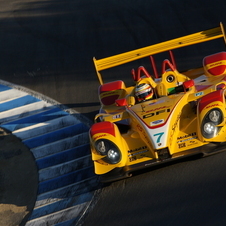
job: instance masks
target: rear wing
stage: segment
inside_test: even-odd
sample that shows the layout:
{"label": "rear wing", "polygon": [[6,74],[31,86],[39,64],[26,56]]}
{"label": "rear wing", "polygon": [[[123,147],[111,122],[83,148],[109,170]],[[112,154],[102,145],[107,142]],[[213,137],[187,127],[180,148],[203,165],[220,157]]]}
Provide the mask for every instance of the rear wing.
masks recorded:
{"label": "rear wing", "polygon": [[97,74],[100,84],[103,84],[103,80],[100,71],[117,66],[123,64],[143,58],[148,56],[167,51],[187,46],[204,42],[220,38],[224,38],[225,44],[226,42],[226,38],[224,28],[222,23],[220,23],[220,26],[215,28],[199,32],[189,35],[174,39],[160,43],[149,46],[131,51],[116,55],[109,57],[103,58],[98,60],[94,57],[93,59]]}

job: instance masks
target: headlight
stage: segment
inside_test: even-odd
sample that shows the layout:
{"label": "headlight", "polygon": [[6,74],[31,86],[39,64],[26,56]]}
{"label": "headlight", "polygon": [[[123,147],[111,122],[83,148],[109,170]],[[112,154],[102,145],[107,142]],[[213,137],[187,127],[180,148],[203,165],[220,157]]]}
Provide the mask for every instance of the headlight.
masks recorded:
{"label": "headlight", "polygon": [[210,135],[214,133],[215,133],[216,128],[215,124],[211,122],[208,122],[203,125],[203,129],[205,133]]}
{"label": "headlight", "polygon": [[97,152],[101,155],[106,156],[102,159],[106,162],[110,164],[117,164],[121,159],[121,153],[117,146],[112,142],[108,140],[104,139],[99,139],[101,140],[96,141],[95,146]]}
{"label": "headlight", "polygon": [[209,115],[209,119],[214,123],[215,123],[219,124],[222,120],[222,115],[221,111],[217,109],[214,109],[210,111]]}
{"label": "headlight", "polygon": [[100,140],[96,142],[96,150],[102,155],[106,155],[107,150],[109,149],[109,145],[108,142],[105,141],[105,142],[102,140]]}
{"label": "headlight", "polygon": [[215,137],[218,132],[220,128],[217,125],[221,123],[223,119],[223,115],[221,110],[217,108],[210,110],[205,116],[202,123],[201,129],[203,137],[204,137],[209,139]]}

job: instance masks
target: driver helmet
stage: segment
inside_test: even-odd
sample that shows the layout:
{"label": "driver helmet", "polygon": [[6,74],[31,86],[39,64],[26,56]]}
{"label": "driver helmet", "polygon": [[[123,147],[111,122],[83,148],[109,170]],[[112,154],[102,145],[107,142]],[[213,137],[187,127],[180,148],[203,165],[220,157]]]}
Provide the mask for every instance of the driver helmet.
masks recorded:
{"label": "driver helmet", "polygon": [[135,89],[135,96],[138,102],[141,102],[152,99],[153,97],[153,93],[154,95],[152,87],[149,84],[143,83],[139,84],[138,84]]}

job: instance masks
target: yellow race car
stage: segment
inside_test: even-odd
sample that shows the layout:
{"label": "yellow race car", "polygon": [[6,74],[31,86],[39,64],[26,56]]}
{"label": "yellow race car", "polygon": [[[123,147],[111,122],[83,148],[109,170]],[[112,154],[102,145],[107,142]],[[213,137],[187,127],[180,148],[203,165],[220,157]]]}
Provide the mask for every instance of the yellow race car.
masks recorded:
{"label": "yellow race car", "polygon": [[[226,89],[226,52],[220,52],[204,57],[203,62],[203,67],[200,69],[196,69],[183,73],[178,72],[172,51],[171,50],[220,38],[226,40],[223,26],[221,22],[219,27],[185,36],[172,40],[113,56],[98,60],[94,58],[94,62],[98,77],[101,84],[98,91],[101,107],[99,114],[96,115],[95,122],[92,126],[89,133],[92,156],[96,174],[100,175],[103,182],[108,182],[131,176],[133,171],[178,159],[194,155],[200,154],[205,156],[219,151],[219,144],[226,141],[226,107],[225,103]],[[134,82],[134,86],[126,87],[123,81],[119,80],[110,82],[104,84],[100,71],[139,59],[145,57],[150,57],[154,73],[153,77],[144,66],[132,70],[132,74]],[[158,73],[156,67],[153,55],[164,51],[169,51],[170,55],[170,59],[163,60],[161,73]]]}

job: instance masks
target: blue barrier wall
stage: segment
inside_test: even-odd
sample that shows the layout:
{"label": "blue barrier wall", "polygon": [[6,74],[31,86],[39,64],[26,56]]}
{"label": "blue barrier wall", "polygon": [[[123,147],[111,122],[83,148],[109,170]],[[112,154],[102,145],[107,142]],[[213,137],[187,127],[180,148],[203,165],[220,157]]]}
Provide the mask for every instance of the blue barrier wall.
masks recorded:
{"label": "blue barrier wall", "polygon": [[19,86],[8,83],[4,81],[0,81],[0,121],[1,127],[10,131],[22,141],[30,150],[34,155],[39,175],[39,186],[35,206],[32,213],[27,221],[26,226],[56,225],[75,225],[88,208],[98,187],[98,179],[93,170],[93,166],[90,153],[88,133],[90,123],[85,119],[83,120],[79,114],[72,110],[66,110],[66,108],[53,100]]}

